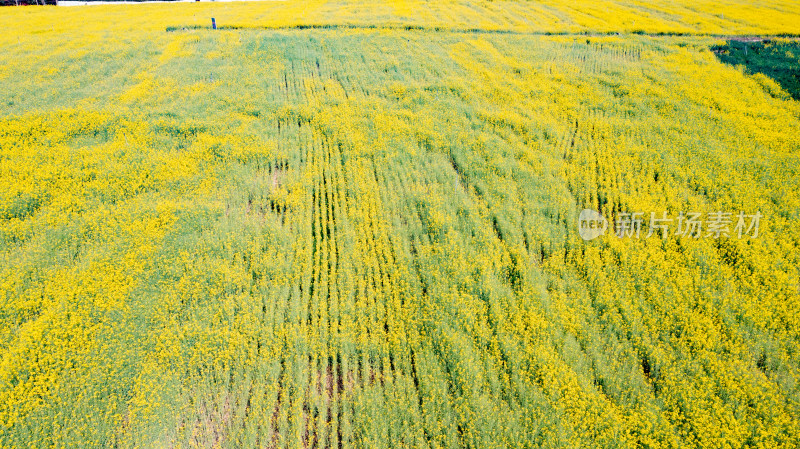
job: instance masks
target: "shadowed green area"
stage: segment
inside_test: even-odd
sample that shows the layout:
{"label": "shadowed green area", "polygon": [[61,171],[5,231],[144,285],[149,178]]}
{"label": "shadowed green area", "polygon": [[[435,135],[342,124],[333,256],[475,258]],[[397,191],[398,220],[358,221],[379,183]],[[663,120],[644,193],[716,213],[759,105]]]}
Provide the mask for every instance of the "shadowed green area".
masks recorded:
{"label": "shadowed green area", "polygon": [[729,40],[726,45],[711,47],[721,62],[734,65],[743,65],[749,73],[761,73],[773,79],[796,100],[800,100],[800,41],[777,41],[769,40],[753,42],[738,40]]}

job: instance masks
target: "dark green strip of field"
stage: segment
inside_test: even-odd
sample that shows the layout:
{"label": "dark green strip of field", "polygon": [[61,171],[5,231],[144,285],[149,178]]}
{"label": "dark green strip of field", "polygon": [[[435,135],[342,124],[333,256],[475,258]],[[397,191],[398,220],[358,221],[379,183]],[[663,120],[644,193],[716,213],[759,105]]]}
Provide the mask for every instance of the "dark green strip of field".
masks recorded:
{"label": "dark green strip of field", "polygon": [[775,41],[767,40],[754,42],[737,40],[729,40],[726,45],[712,47],[713,51],[722,62],[734,65],[743,65],[749,73],[761,73],[772,78],[791,95],[793,99],[800,100],[800,41]]}

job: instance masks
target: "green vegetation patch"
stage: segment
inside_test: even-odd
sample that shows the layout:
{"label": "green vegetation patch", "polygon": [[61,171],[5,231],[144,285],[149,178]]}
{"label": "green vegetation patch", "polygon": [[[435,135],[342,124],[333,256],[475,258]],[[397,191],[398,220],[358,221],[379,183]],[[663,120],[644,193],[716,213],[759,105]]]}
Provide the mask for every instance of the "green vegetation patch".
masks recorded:
{"label": "green vegetation patch", "polygon": [[729,40],[726,45],[712,47],[712,50],[722,62],[735,65],[742,65],[751,73],[761,73],[773,79],[796,100],[800,100],[800,41],[779,41],[773,40],[755,41]]}

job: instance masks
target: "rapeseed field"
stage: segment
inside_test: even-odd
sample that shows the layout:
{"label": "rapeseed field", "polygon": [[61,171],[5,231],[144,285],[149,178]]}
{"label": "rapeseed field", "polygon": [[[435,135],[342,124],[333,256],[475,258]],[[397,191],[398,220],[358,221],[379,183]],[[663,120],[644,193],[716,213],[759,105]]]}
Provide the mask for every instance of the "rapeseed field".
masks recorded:
{"label": "rapeseed field", "polygon": [[744,65],[747,37],[780,56],[783,70],[792,70],[800,24],[800,5],[792,1],[631,1],[290,1],[3,8],[0,12],[0,440],[2,448],[351,448],[425,447],[430,448],[793,448],[800,440],[800,104],[776,79],[719,57],[728,41]]}

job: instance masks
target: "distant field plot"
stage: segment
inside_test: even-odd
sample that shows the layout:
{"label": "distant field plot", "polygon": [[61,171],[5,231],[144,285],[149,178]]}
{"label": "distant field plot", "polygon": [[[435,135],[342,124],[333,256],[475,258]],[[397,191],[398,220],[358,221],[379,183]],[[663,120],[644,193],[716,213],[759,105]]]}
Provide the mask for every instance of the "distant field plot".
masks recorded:
{"label": "distant field plot", "polygon": [[[794,2],[662,2],[511,2],[375,3],[354,1],[8,8],[1,17],[0,122],[0,447],[232,447],[259,448],[796,447],[800,434],[800,105],[776,75],[719,60],[731,35],[800,34],[800,10]],[[647,236],[650,212],[676,217],[681,213],[733,213],[726,237]],[[646,212],[641,238],[607,235],[585,242],[577,232],[580,211],[598,210],[612,222],[630,212]],[[737,213],[763,215],[758,235],[736,235]],[[208,30],[212,16],[223,29]]]}

